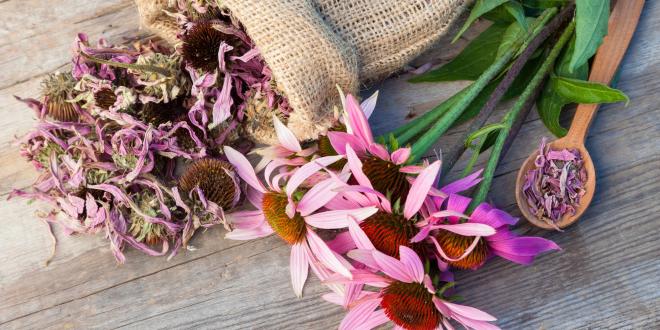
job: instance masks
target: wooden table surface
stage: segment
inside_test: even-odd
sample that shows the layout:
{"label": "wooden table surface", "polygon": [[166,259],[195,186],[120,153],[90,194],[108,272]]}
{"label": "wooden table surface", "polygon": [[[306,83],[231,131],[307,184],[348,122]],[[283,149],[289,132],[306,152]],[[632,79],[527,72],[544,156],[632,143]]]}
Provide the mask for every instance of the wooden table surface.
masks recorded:
{"label": "wooden table surface", "polygon": [[[58,241],[56,255],[48,267],[43,264],[50,254],[52,241],[44,224],[34,214],[42,205],[19,199],[3,201],[13,187],[27,187],[37,175],[19,156],[13,137],[24,134],[34,123],[33,114],[11,96],[37,97],[40,79],[47,73],[66,67],[75,33],[85,31],[94,39],[102,36],[117,43],[145,32],[139,30],[136,11],[131,0],[0,0],[0,192],[3,199],[0,209],[0,328],[197,328],[246,329],[334,329],[345,313],[319,297],[327,291],[316,279],[309,280],[302,299],[295,298],[289,285],[289,249],[276,236],[250,242],[224,241],[221,227],[210,230],[194,238],[195,251],[186,251],[169,261],[128,250],[125,265],[117,265],[103,236],[65,237],[59,228],[54,228]],[[505,329],[658,329],[660,325],[660,238],[659,234],[660,194],[660,117],[658,97],[660,89],[660,1],[647,1],[634,41],[622,65],[618,86],[630,96],[630,105],[603,105],[586,142],[595,163],[599,179],[595,198],[582,220],[562,233],[540,231],[522,223],[517,230],[550,238],[563,247],[563,251],[542,255],[533,266],[524,267],[496,259],[479,271],[457,274],[458,288],[466,303],[498,316],[498,325]],[[380,83],[381,98],[371,124],[379,134],[404,122],[407,116],[420,114],[463,87],[466,83],[412,85],[405,82],[409,76],[403,75]],[[516,170],[542,137],[551,135],[532,112],[498,170],[490,196],[495,204],[519,216],[513,193]],[[428,52],[415,62],[419,63],[435,57],[451,58],[466,41],[447,48],[446,43]],[[439,141],[438,148],[455,143],[458,128]]]}

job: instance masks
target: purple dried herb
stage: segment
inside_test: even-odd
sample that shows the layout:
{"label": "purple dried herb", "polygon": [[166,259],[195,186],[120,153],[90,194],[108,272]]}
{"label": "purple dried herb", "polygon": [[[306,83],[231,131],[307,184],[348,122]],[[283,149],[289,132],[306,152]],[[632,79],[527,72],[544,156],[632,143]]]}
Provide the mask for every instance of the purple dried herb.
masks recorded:
{"label": "purple dried herb", "polygon": [[529,209],[537,218],[546,222],[557,228],[556,223],[566,214],[575,214],[581,198],[585,193],[585,186],[587,175],[583,160],[579,150],[575,149],[552,150],[546,145],[547,139],[543,137],[539,149],[539,154],[535,161],[536,168],[527,172],[522,189],[528,203]]}

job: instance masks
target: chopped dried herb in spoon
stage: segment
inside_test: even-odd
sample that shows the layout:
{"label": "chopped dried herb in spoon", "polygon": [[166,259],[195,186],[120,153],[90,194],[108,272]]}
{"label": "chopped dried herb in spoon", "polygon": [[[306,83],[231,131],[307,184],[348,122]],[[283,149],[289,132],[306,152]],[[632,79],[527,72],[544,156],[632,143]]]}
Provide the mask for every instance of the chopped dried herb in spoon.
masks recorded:
{"label": "chopped dried herb in spoon", "polygon": [[546,145],[547,139],[543,137],[539,149],[539,154],[535,161],[536,168],[527,172],[525,179],[525,183],[522,188],[531,212],[539,219],[545,221],[558,229],[556,224],[566,213],[575,214],[581,198],[585,193],[585,183],[587,179],[587,175],[583,160],[579,150],[575,149],[552,150]]}

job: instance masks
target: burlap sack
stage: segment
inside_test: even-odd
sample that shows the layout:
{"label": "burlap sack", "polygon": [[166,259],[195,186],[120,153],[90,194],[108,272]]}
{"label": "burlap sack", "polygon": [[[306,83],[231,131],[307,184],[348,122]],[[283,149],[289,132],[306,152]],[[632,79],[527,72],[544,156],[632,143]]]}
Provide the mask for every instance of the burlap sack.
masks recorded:
{"label": "burlap sack", "polygon": [[[347,92],[356,93],[360,83],[370,83],[383,78],[397,71],[441,37],[456,18],[463,13],[469,0],[222,0],[222,4],[240,21],[261,52],[279,86],[286,95],[293,110],[287,125],[300,140],[315,139],[332,124],[333,118],[332,106],[338,104],[337,85]],[[162,12],[167,8],[168,0],[136,0],[143,25],[170,43],[176,43],[176,26],[172,19]],[[270,130],[254,136],[257,142],[273,143],[274,133]]]}

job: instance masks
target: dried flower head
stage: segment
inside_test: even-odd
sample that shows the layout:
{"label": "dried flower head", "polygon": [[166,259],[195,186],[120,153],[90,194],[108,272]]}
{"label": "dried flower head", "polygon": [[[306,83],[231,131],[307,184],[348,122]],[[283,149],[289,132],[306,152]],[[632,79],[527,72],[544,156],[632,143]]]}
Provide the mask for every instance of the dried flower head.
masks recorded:
{"label": "dried flower head", "polygon": [[72,103],[68,101],[72,98],[72,95],[76,82],[71,73],[63,73],[57,72],[48,75],[42,83],[42,95],[46,101],[47,114],[55,120],[67,122],[76,121],[78,118],[78,114]]}
{"label": "dried flower head", "polygon": [[144,87],[143,93],[155,99],[154,102],[168,102],[182,95],[188,91],[190,87],[189,77],[182,69],[180,56],[174,55],[167,55],[159,53],[153,53],[148,55],[142,55],[138,57],[134,71],[138,80]]}
{"label": "dried flower head", "polygon": [[218,51],[222,42],[224,42],[234,47],[241,44],[242,41],[234,35],[226,34],[215,28],[213,24],[209,22],[202,21],[197,23],[182,37],[183,43],[181,50],[184,59],[195,68],[207,72],[211,72],[217,69],[219,64],[218,59]]}
{"label": "dried flower head", "polygon": [[156,195],[152,192],[145,191],[137,194],[135,198],[137,207],[141,210],[139,211],[131,209],[129,217],[130,224],[129,231],[132,236],[139,242],[143,242],[149,245],[155,245],[166,239],[167,235],[166,229],[162,224],[152,223],[145,219],[141,213],[145,214],[151,217],[157,217],[160,213],[159,207],[160,205],[159,201]]}
{"label": "dried flower head", "polygon": [[95,92],[93,96],[94,98],[94,103],[97,107],[108,110],[114,105],[117,100],[117,97],[114,92],[111,88],[102,88]]}
{"label": "dried flower head", "polygon": [[259,93],[252,93],[246,101],[244,128],[246,133],[256,141],[273,141],[277,139],[277,135],[273,126],[273,115],[277,116],[281,122],[286,123],[287,121],[285,114],[279,110],[277,102],[273,106],[269,105],[268,98]]}
{"label": "dried flower head", "polygon": [[139,112],[139,116],[142,121],[152,124],[155,126],[168,122],[174,122],[186,114],[187,110],[183,104],[183,98],[179,98],[166,102],[158,102],[160,103],[148,102],[141,105]]}
{"label": "dried flower head", "polygon": [[179,186],[181,190],[187,193],[198,187],[202,192],[207,200],[214,202],[225,210],[229,210],[235,206],[237,197],[240,193],[237,189],[236,181],[233,166],[227,162],[211,158],[205,158],[197,161],[190,165],[179,179]]}

